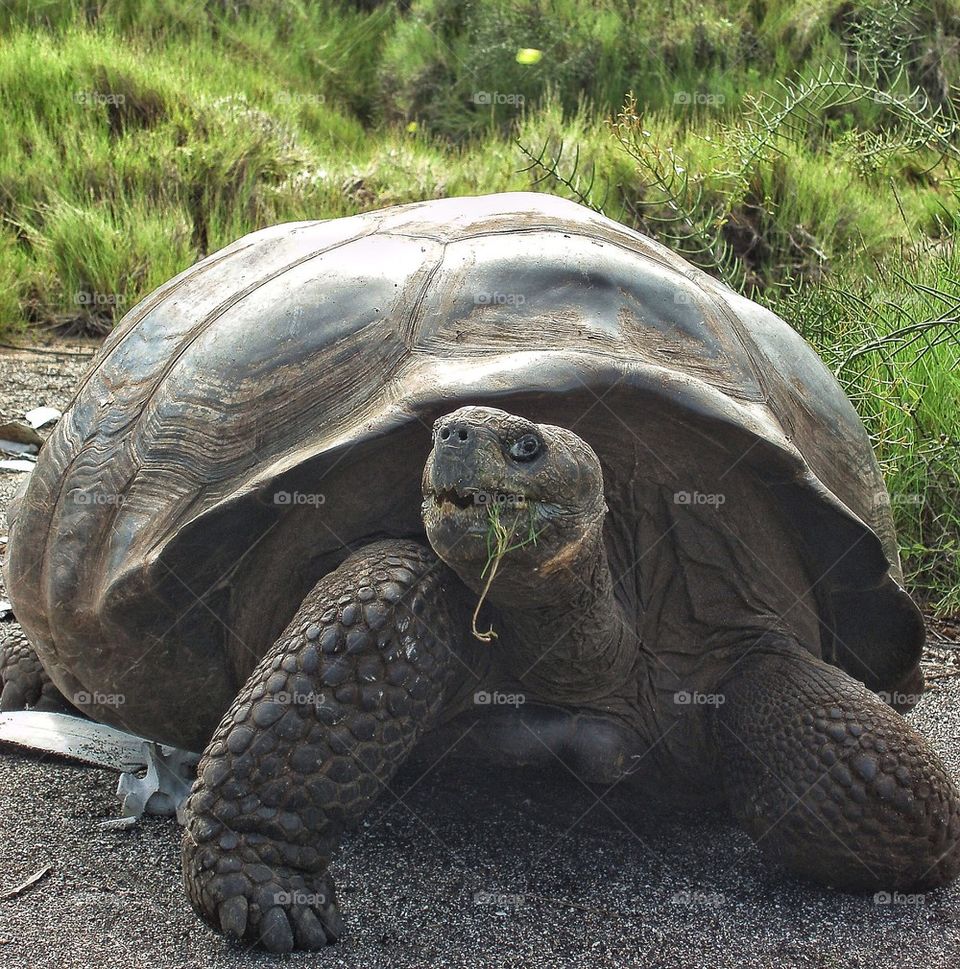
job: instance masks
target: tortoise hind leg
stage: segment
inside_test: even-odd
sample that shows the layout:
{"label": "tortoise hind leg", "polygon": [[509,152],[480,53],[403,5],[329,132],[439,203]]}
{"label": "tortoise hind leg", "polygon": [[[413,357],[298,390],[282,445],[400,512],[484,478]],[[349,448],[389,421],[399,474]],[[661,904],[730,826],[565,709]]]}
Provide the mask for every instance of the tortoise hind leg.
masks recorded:
{"label": "tortoise hind leg", "polygon": [[751,653],[736,665],[720,689],[725,701],[714,716],[726,797],[735,816],[768,857],[799,875],[848,891],[925,891],[941,886],[960,874],[960,795],[937,755],[913,728],[855,679],[784,641],[781,649]]}
{"label": "tortoise hind leg", "polygon": [[459,667],[451,651],[453,635],[451,574],[428,549],[409,541],[385,541],[358,551],[316,585],[278,641],[258,666],[222,720],[199,765],[198,777],[186,806],[183,864],[186,888],[195,911],[214,928],[261,944],[273,952],[318,948],[340,936],[341,926],[328,863],[343,830],[355,825],[432,722]]}
{"label": "tortoise hind leg", "polygon": [[27,706],[45,710],[72,710],[71,706],[52,682],[42,666],[38,656],[22,631],[17,627],[10,630],[0,640],[0,712],[23,710]]}

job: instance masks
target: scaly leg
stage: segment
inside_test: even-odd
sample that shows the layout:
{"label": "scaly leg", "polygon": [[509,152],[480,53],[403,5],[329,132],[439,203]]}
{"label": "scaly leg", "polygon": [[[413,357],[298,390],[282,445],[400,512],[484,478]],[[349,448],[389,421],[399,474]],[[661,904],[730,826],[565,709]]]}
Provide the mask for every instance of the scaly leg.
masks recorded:
{"label": "scaly leg", "polygon": [[251,676],[222,721],[199,764],[197,781],[188,802],[182,858],[186,887],[194,909],[215,929],[257,942],[274,952],[318,948],[340,936],[341,924],[328,865],[343,830],[356,824],[434,720],[460,667],[451,651],[460,637],[453,607],[463,587],[431,551],[411,541],[379,541],[357,552],[315,586],[288,627]]}
{"label": "scaly leg", "polygon": [[15,627],[5,634],[0,643],[0,712],[17,711],[29,706],[45,710],[72,710],[71,706],[54,685],[43,668],[35,651],[19,627]]}
{"label": "scaly leg", "polygon": [[960,874],[960,795],[942,763],[920,734],[856,680],[784,640],[781,649],[759,651],[738,662],[720,689],[725,701],[717,710],[715,726],[727,799],[736,817],[769,858],[801,876],[850,891],[902,890],[920,892],[941,886]]}

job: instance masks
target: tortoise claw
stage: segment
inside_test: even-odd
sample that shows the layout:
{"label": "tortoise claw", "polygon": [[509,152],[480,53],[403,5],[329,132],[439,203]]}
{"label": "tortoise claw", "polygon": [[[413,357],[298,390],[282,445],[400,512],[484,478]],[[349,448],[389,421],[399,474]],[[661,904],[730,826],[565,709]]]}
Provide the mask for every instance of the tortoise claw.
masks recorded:
{"label": "tortoise claw", "polygon": [[243,937],[247,927],[248,911],[248,904],[245,897],[239,895],[232,897],[221,903],[218,909],[218,914],[222,930],[227,934],[239,939]]}
{"label": "tortoise claw", "polygon": [[287,914],[292,920],[298,949],[314,950],[323,948],[328,942],[328,937],[321,921],[310,908],[298,907]]}
{"label": "tortoise claw", "polygon": [[293,933],[288,916],[281,907],[277,906],[268,910],[261,922],[261,942],[268,951],[275,953],[287,953],[293,951],[294,939]]}

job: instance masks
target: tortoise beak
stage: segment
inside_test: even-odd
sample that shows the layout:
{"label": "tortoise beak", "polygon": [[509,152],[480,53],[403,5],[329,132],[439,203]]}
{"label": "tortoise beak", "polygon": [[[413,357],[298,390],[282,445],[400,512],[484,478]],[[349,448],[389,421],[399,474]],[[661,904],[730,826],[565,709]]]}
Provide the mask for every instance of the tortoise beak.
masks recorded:
{"label": "tortoise beak", "polygon": [[427,460],[423,480],[423,494],[450,493],[464,495],[478,490],[482,483],[498,480],[502,473],[497,464],[503,465],[497,436],[490,428],[461,417],[440,420],[435,428],[433,449]]}

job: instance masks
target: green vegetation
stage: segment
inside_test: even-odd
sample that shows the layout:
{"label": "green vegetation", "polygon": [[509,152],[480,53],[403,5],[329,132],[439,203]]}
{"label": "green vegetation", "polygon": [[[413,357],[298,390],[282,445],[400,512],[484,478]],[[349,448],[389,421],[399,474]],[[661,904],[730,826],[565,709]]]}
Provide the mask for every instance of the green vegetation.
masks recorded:
{"label": "green vegetation", "polygon": [[814,344],[840,378],[863,415],[890,485],[909,582],[935,612],[960,612],[960,259],[955,246],[959,214],[960,0],[805,0],[801,3],[672,0],[655,6],[624,0],[413,0],[407,4],[281,0],[157,0],[8,0],[0,15],[0,336],[43,327],[102,334],[140,297],[183,267],[248,231],[277,221],[336,217],[403,201],[532,187],[576,198],[654,236],[784,316]]}
{"label": "green vegetation", "polygon": [[816,285],[796,287],[770,302],[774,310],[794,322],[839,377],[870,432],[890,493],[907,584],[928,608],[939,614],[960,614],[960,318],[960,251],[951,240],[918,243],[875,265],[871,273]]}
{"label": "green vegetation", "polygon": [[[515,513],[509,531],[502,518],[502,508],[495,500],[487,509],[488,516],[486,537],[487,553],[487,560],[481,574],[486,580],[472,617],[471,633],[480,641],[488,643],[498,637],[492,627],[484,632],[478,631],[477,624],[480,610],[498,571],[502,559],[510,552],[531,544],[536,544],[539,533],[536,529],[536,503],[525,501],[522,505],[514,504],[510,507]],[[527,524],[525,536],[517,542],[513,541],[524,513],[526,512]]]}

